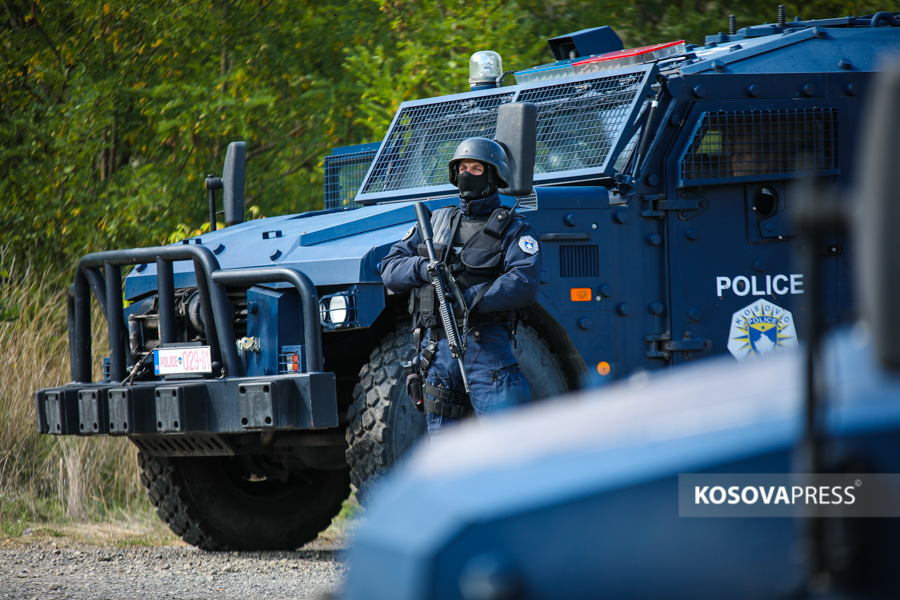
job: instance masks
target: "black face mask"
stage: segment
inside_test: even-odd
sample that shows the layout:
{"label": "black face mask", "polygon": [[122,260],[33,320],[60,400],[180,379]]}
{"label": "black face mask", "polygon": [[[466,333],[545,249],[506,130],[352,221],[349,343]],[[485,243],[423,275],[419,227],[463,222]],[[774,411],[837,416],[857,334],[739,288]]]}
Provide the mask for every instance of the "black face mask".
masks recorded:
{"label": "black face mask", "polygon": [[493,184],[489,175],[489,170],[487,168],[481,175],[475,176],[466,171],[459,173],[458,178],[458,186],[460,193],[460,197],[469,200],[475,200],[489,196],[496,192],[496,188]]}

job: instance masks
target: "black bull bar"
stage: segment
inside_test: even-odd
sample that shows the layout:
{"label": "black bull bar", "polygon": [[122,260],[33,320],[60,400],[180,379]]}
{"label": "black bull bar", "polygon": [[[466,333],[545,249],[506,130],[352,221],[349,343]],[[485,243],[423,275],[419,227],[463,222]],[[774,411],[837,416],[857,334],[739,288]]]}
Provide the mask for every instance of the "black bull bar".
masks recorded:
{"label": "black bull bar", "polygon": [[[35,395],[38,431],[60,435],[128,435],[146,452],[175,455],[232,454],[237,451],[222,434],[252,431],[325,429],[339,426],[334,373],[325,373],[316,287],[305,273],[290,267],[259,267],[222,270],[212,251],[199,244],[111,251],[89,254],[80,260],[67,300],[72,382],[62,387],[38,390]],[[157,269],[160,344],[176,344],[173,261],[193,261],[205,330],[213,364],[213,377],[122,383],[136,363],[128,350],[123,301],[121,266],[155,262]],[[306,350],[306,372],[247,378],[235,344],[232,309],[223,286],[276,282],[291,283],[300,293]],[[108,323],[110,355],[109,380],[92,383],[91,326],[90,302],[92,289]],[[330,445],[330,440],[303,438],[304,443]]]}
{"label": "black bull bar", "polygon": [[301,271],[288,267],[258,267],[222,270],[214,254],[207,248],[197,244],[100,252],[87,255],[79,261],[74,284],[68,292],[68,316],[71,374],[74,382],[91,383],[91,336],[90,291],[92,287],[106,317],[109,333],[110,363],[110,379],[115,382],[122,382],[133,359],[127,350],[127,331],[124,317],[121,266],[155,262],[157,268],[160,344],[175,343],[174,279],[172,262],[193,260],[203,320],[213,363],[224,367],[224,375],[237,378],[244,374],[234,341],[233,323],[228,300],[223,286],[230,285],[283,282],[291,283],[300,293],[307,360],[307,372],[323,372],[321,332],[318,316],[318,294],[312,281]]}

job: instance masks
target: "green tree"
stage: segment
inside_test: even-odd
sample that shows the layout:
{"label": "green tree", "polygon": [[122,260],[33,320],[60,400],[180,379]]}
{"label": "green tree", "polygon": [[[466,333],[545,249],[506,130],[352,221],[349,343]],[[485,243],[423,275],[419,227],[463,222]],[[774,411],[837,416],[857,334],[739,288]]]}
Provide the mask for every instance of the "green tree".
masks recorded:
{"label": "green tree", "polygon": [[[0,191],[6,199],[0,213],[4,245],[45,265],[70,266],[77,255],[91,250],[160,242],[180,222],[205,222],[204,174],[220,171],[224,146],[235,138],[248,141],[247,203],[265,213],[302,211],[321,203],[321,160],[329,147],[361,139],[347,114],[353,98],[340,80],[344,46],[366,16],[367,7],[358,3],[322,7],[310,1],[228,2],[223,0],[186,4],[139,0],[128,5],[54,0],[39,2],[3,2],[5,17],[0,23],[0,107]],[[342,26],[329,29],[331,19]]]}
{"label": "green tree", "polygon": [[[206,173],[220,173],[225,145],[239,138],[248,142],[247,206],[266,216],[322,207],[322,160],[332,147],[381,139],[401,101],[467,91],[468,57],[479,49],[499,51],[507,69],[521,69],[552,61],[545,39],[591,26],[613,25],[628,47],[681,39],[702,44],[706,35],[726,28],[728,14],[737,14],[741,26],[776,20],[776,4],[757,0],[740,3],[648,0],[485,0],[476,4],[453,0],[336,0],[326,3],[309,0],[133,0],[128,3],[93,0],[0,0],[0,209],[0,246],[7,255],[32,261],[39,269],[69,270],[80,255],[93,250],[164,243],[175,229],[196,230],[208,219],[202,182]],[[879,8],[866,2],[817,1],[787,6],[788,17],[814,18],[897,9],[897,0]]]}

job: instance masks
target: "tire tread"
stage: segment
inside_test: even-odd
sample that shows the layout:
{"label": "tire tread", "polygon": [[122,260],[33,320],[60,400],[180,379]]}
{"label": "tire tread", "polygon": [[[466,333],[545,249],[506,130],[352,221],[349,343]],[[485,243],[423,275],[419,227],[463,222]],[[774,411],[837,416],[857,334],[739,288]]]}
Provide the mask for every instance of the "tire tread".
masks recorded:
{"label": "tire tread", "polygon": [[[349,481],[336,474],[319,483],[318,498],[311,499],[311,504],[317,507],[311,511],[307,511],[300,525],[286,539],[271,541],[263,531],[254,531],[257,537],[251,540],[233,533],[220,536],[214,515],[207,514],[198,506],[190,492],[190,483],[179,461],[188,461],[192,458],[172,458],[147,455],[141,452],[138,456],[141,478],[151,502],[161,520],[167,524],[172,531],[187,543],[206,551],[265,549],[293,550],[311,540],[330,525],[333,518],[340,512],[343,500],[350,492]],[[345,469],[343,477],[347,477]]]}

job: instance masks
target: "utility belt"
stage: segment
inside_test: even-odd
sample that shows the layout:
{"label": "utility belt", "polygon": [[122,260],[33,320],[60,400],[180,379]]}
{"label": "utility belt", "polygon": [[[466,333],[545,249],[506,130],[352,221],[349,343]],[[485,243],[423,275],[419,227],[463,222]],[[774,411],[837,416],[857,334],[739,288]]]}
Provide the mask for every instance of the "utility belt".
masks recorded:
{"label": "utility belt", "polygon": [[[466,325],[471,332],[476,343],[482,342],[482,328],[486,326],[497,325],[502,326],[507,332],[511,342],[515,342],[515,327],[517,320],[515,316],[505,313],[497,313],[470,315],[467,322],[457,318],[457,326],[461,334],[464,334]],[[447,338],[446,332],[441,324],[437,323],[436,325],[430,328],[431,334],[437,341]]]}

